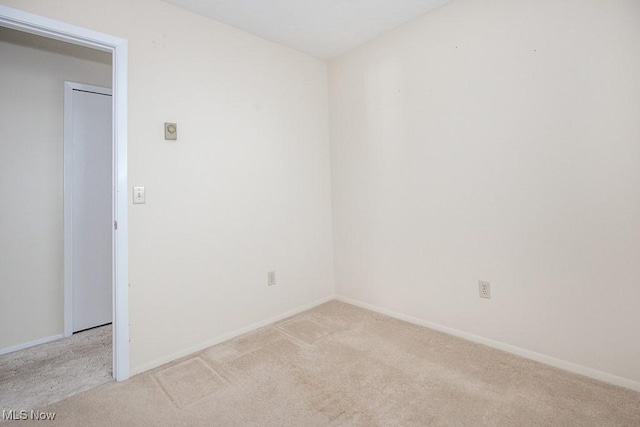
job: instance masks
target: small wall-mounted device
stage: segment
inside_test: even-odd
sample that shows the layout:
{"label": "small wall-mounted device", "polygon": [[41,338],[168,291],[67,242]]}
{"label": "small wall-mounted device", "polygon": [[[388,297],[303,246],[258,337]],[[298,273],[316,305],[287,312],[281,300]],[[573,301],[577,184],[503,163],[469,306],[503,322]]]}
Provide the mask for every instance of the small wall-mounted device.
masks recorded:
{"label": "small wall-mounted device", "polygon": [[136,204],[145,204],[146,200],[145,191],[145,187],[140,186],[136,186],[134,187],[133,188],[133,203]]}
{"label": "small wall-mounted device", "polygon": [[479,281],[479,296],[482,298],[491,299],[491,293],[490,282],[484,281]]}
{"label": "small wall-mounted device", "polygon": [[177,140],[177,124],[175,123],[169,123],[165,122],[164,124],[165,134],[165,140]]}
{"label": "small wall-mounted device", "polygon": [[276,285],[276,275],[275,277],[276,272],[274,271],[269,271],[267,277],[267,284],[268,286],[272,286]]}

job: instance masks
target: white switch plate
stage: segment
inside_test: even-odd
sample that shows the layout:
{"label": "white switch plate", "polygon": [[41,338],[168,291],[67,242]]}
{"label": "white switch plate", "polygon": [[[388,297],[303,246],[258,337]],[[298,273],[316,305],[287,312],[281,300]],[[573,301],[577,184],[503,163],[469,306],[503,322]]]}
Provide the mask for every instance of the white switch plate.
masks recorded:
{"label": "white switch plate", "polygon": [[136,204],[144,204],[146,199],[145,194],[145,187],[133,187],[133,203]]}

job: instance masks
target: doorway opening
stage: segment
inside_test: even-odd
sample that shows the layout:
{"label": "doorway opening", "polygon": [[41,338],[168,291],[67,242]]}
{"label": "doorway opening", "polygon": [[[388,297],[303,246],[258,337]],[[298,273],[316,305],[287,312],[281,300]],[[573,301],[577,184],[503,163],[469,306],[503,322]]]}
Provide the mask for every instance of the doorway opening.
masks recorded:
{"label": "doorway opening", "polygon": [[111,294],[112,302],[113,332],[112,344],[113,352],[112,367],[113,377],[118,381],[127,380],[130,374],[129,359],[128,269],[127,166],[127,40],[100,33],[0,5],[0,26],[101,51],[110,53],[112,60],[112,78],[113,94],[111,127],[112,131],[111,156],[112,174],[111,201],[112,231],[112,290]]}

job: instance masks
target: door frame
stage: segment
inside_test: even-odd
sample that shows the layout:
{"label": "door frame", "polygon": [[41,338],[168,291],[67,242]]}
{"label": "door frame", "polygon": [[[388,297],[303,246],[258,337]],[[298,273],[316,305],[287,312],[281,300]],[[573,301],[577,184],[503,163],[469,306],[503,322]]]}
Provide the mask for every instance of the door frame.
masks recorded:
{"label": "door frame", "polygon": [[4,6],[0,5],[0,26],[6,27],[41,36],[112,53],[112,83],[113,87],[112,104],[112,119],[113,137],[112,141],[113,165],[112,213],[114,224],[113,243],[113,377],[118,381],[127,380],[130,375],[128,290],[128,245],[127,190],[128,186],[127,175],[127,92],[128,44],[127,40]]}
{"label": "door frame", "polygon": [[[63,162],[63,174],[64,224],[63,228],[64,240],[64,336],[69,338],[73,333],[73,315],[74,288],[73,273],[74,261],[73,236],[74,232],[73,209],[73,145],[73,91],[76,90],[110,96],[113,105],[113,89],[74,82],[64,81],[64,101]],[[111,244],[113,249],[114,243],[112,239]]]}

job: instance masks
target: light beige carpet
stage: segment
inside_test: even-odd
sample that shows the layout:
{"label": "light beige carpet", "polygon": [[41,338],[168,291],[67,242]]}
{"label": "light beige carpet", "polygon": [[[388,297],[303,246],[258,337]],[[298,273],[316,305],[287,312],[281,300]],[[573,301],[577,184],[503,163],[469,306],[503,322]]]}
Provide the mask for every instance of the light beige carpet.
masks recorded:
{"label": "light beige carpet", "polygon": [[[71,426],[351,426],[640,426],[640,393],[602,383],[424,328],[402,322],[342,303],[333,301],[292,318],[137,376],[124,383],[109,383],[42,409],[56,412],[56,425]],[[14,423],[25,427],[31,422]]]}
{"label": "light beige carpet", "polygon": [[61,400],[97,386],[112,381],[112,325],[107,325],[74,334],[72,336],[0,356],[0,422],[2,422],[2,410],[18,408],[27,409],[44,406]]}

